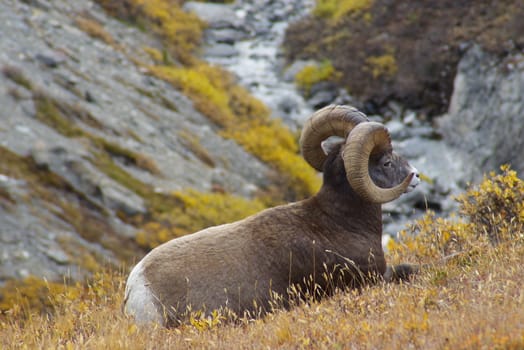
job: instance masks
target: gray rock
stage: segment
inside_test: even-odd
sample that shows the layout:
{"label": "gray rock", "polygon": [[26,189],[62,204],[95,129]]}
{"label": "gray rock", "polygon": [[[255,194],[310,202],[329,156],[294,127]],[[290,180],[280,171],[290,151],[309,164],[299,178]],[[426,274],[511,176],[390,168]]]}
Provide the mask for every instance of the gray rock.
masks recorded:
{"label": "gray rock", "polygon": [[32,151],[32,157],[39,166],[47,168],[67,180],[70,185],[77,191],[84,194],[94,202],[106,207],[116,212],[122,212],[129,215],[144,214],[146,211],[143,201],[140,197],[113,180],[96,168],[88,161],[84,158],[88,158],[88,152],[82,148],[67,146],[59,146],[49,147],[44,143],[39,143]]}
{"label": "gray rock", "polygon": [[[472,180],[474,174],[477,170],[471,166],[469,161],[463,153],[439,141],[415,137],[399,142],[394,142],[394,147],[397,152],[405,156],[409,159],[411,164],[421,171],[424,175],[433,181],[438,181],[441,191],[445,190],[450,193],[456,193],[464,189],[466,184]],[[428,186],[424,182],[423,186]]]}
{"label": "gray rock", "polygon": [[407,111],[404,115],[403,122],[407,125],[413,126],[417,126],[419,123],[416,113],[413,111]]}
{"label": "gray rock", "polygon": [[432,127],[428,125],[422,125],[424,126],[412,127],[405,127],[408,132],[410,137],[416,137],[432,139],[436,139],[440,138],[440,136],[436,130]]}
{"label": "gray rock", "polygon": [[313,85],[309,92],[310,98],[306,101],[312,108],[314,110],[321,108],[332,103],[337,98],[339,89],[337,87],[334,83],[327,81],[323,81]]}
{"label": "gray rock", "polygon": [[[520,173],[524,172],[524,104],[522,97],[524,93],[524,66],[511,63],[524,61],[524,56],[520,53],[507,57],[502,61],[482,51],[480,47],[474,46],[469,49],[460,62],[454,84],[454,89],[448,113],[439,120],[439,130],[443,135],[445,142],[466,154],[472,166],[477,169],[474,178],[479,181],[483,173],[498,169],[500,165],[507,163]],[[512,69],[507,69],[510,64]]]}
{"label": "gray rock", "polygon": [[322,90],[324,91],[319,91],[317,92],[308,99],[308,104],[315,110],[316,110],[333,103],[337,95],[336,91],[330,90]]}
{"label": "gray rock", "polygon": [[194,2],[190,1],[185,3],[183,7],[186,11],[192,12],[209,24],[209,27],[214,29],[233,28],[241,28],[243,23],[237,16],[236,12],[234,11],[233,7],[227,5],[201,2]]}
{"label": "gray rock", "polygon": [[129,216],[133,216],[139,214],[143,214],[147,212],[143,199],[131,191],[115,182],[107,179],[101,182],[98,185],[105,206],[117,212],[123,213]]}
{"label": "gray rock", "polygon": [[70,261],[69,257],[66,253],[61,250],[54,248],[50,248],[52,249],[48,249],[44,250],[45,255],[51,259],[53,261],[60,265],[64,265],[70,263]]}
{"label": "gray rock", "polygon": [[40,53],[36,54],[35,58],[41,63],[45,66],[49,68],[56,68],[61,64],[65,62],[66,58],[61,54],[53,52],[48,52],[50,53],[43,53],[45,54]]}
{"label": "gray rock", "polygon": [[229,44],[222,43],[218,43],[206,47],[204,51],[204,54],[209,57],[212,57],[225,58],[234,56],[238,53],[234,46],[233,46]]}
{"label": "gray rock", "polygon": [[402,140],[406,138],[409,134],[409,133],[408,129],[404,123],[397,119],[392,119],[394,120],[391,120],[385,124],[388,129],[391,136],[393,140]]}
{"label": "gray rock", "polygon": [[237,41],[245,39],[247,37],[246,33],[240,30],[229,28],[225,28],[221,29],[208,30],[206,31],[207,35],[207,40],[210,42],[214,42],[227,44],[232,45]]}
{"label": "gray rock", "polygon": [[393,100],[388,102],[383,114],[386,120],[401,120],[403,116],[403,106],[399,103]]}

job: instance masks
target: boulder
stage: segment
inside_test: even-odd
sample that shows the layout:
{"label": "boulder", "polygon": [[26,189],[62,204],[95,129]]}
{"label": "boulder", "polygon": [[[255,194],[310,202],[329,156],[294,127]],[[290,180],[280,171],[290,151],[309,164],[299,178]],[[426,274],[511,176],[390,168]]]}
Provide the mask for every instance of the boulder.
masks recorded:
{"label": "boulder", "polygon": [[466,53],[459,63],[457,73],[454,82],[454,89],[448,112],[438,120],[439,129],[443,136],[446,143],[467,155],[472,167],[478,170],[474,174],[475,180],[479,180],[483,173],[498,169],[501,164],[509,164],[522,175],[524,170],[524,55],[519,53],[507,56],[502,60],[485,52],[478,46],[474,45]]}
{"label": "boulder", "polygon": [[194,13],[208,24],[209,28],[217,29],[230,28],[241,28],[243,23],[243,22],[237,15],[232,7],[220,4],[189,1],[184,4],[184,10]]}

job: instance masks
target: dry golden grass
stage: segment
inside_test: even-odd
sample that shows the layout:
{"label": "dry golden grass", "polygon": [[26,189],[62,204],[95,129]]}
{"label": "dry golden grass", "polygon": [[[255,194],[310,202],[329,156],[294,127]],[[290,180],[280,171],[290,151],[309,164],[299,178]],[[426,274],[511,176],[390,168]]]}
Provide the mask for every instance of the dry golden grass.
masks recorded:
{"label": "dry golden grass", "polygon": [[452,262],[427,269],[410,284],[394,284],[371,286],[359,292],[353,291],[339,294],[320,303],[298,306],[289,311],[280,311],[258,320],[246,321],[234,325],[222,324],[207,327],[201,322],[171,330],[159,328],[139,328],[121,313],[124,279],[122,274],[107,274],[98,276],[95,282],[73,301],[64,296],[54,316],[33,315],[26,320],[9,315],[0,322],[0,347],[4,349],[24,348],[29,349],[146,349],[219,348],[260,349],[277,348],[352,349],[443,349],[522,349],[524,345],[524,292],[521,284],[524,279],[524,246],[522,240],[493,247],[479,246],[474,264],[466,266]]}
{"label": "dry golden grass", "polygon": [[77,27],[89,35],[90,37],[101,40],[107,44],[116,48],[117,44],[116,42],[109,32],[107,32],[101,24],[97,21],[89,16],[85,13],[80,15],[75,18],[75,23]]}
{"label": "dry golden grass", "polygon": [[[352,291],[342,292],[320,302],[302,303],[288,311],[280,310],[261,319],[226,322],[219,313],[207,318],[195,316],[189,324],[170,330],[157,327],[138,327],[121,312],[125,279],[123,271],[111,271],[97,274],[86,286],[76,285],[47,298],[56,310],[50,315],[35,314],[22,299],[0,315],[0,349],[182,349],[189,348],[252,349],[489,349],[524,349],[524,268],[524,182],[506,167],[502,175],[488,177],[479,187],[458,198],[462,204],[461,219],[436,219],[431,215],[427,215],[408,229],[402,242],[391,245],[389,260],[394,263],[402,261],[423,262],[426,268],[408,284],[379,284]],[[491,223],[497,223],[498,241],[484,232]],[[489,216],[476,216],[488,207]],[[517,210],[508,217],[508,209]]]}

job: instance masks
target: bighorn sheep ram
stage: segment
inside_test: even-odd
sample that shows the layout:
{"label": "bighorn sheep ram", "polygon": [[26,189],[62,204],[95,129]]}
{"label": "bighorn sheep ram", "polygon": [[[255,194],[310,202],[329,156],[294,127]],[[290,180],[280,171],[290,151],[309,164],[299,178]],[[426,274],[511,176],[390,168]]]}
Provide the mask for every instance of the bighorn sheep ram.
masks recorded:
{"label": "bighorn sheep ram", "polygon": [[[139,323],[157,322],[167,326],[177,324],[187,309],[208,311],[225,307],[240,315],[246,312],[268,311],[275,293],[286,299],[290,289],[310,290],[313,281],[316,296],[330,294],[337,288],[357,287],[370,277],[383,276],[387,269],[381,242],[382,230],[381,204],[395,199],[414,188],[419,182],[417,170],[404,159],[393,152],[389,133],[383,124],[368,121],[366,116],[353,107],[332,105],[315,112],[304,126],[300,140],[302,154],[308,163],[317,170],[323,172],[323,184],[319,192],[309,199],[268,209],[240,221],[208,228],[193,234],[174,239],[154,249],[139,262],[130,273],[125,290],[125,310]],[[410,273],[409,268],[401,269],[400,274]],[[338,136],[336,143],[331,136]]]}

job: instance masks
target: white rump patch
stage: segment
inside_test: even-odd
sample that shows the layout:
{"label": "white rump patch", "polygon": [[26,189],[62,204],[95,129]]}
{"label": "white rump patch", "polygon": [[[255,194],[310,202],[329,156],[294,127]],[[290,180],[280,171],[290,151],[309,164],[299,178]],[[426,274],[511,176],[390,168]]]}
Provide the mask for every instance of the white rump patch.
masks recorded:
{"label": "white rump patch", "polygon": [[151,290],[147,281],[144,276],[143,265],[143,259],[132,270],[128,278],[125,289],[125,306],[124,306],[126,314],[132,315],[137,323],[142,324],[147,324],[153,322],[164,326],[164,319],[161,314],[157,309],[155,305],[155,297]]}

